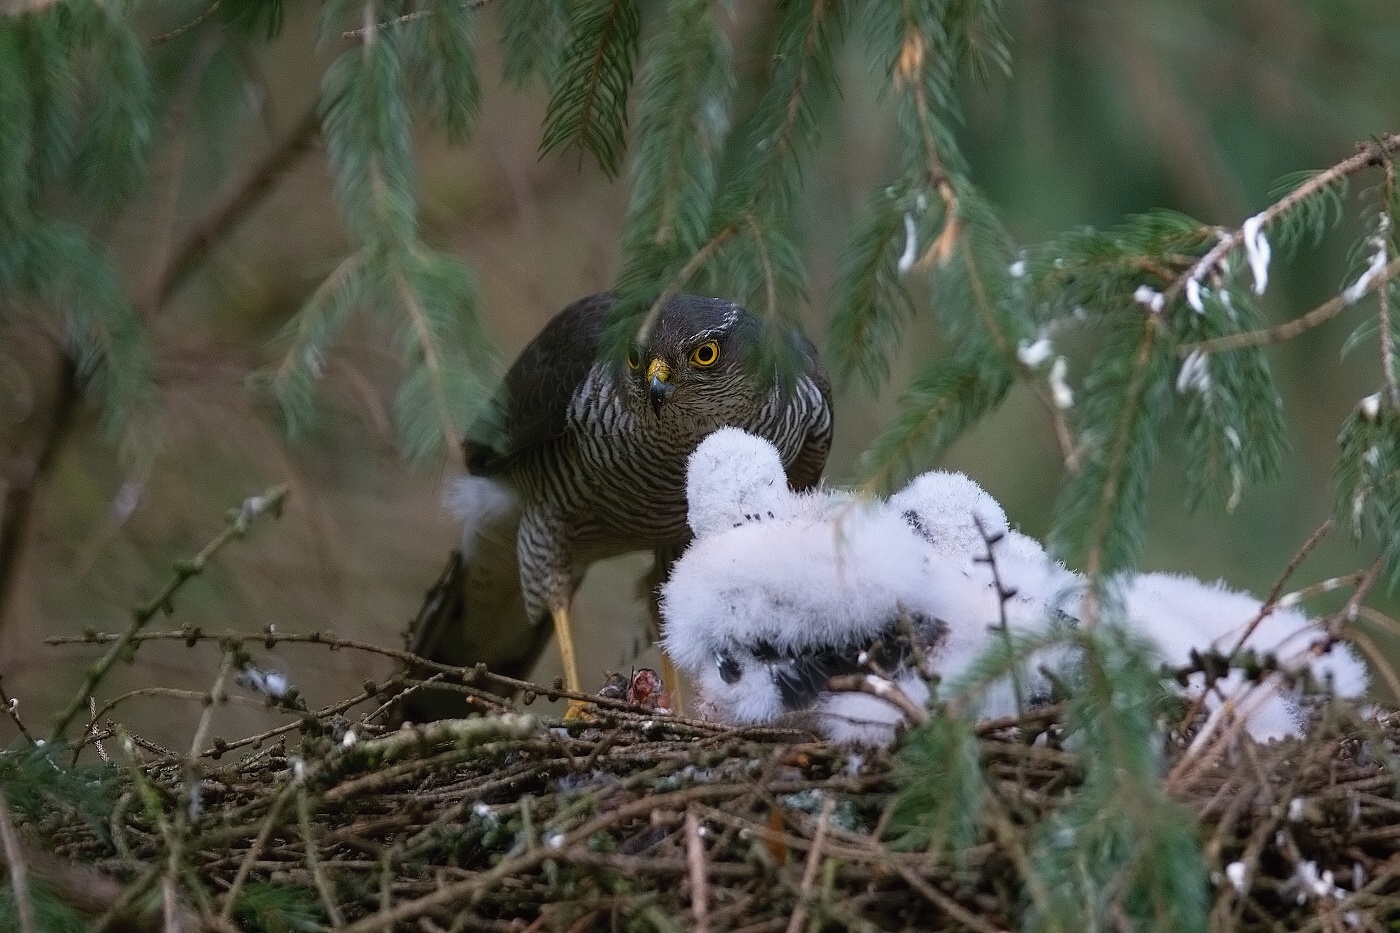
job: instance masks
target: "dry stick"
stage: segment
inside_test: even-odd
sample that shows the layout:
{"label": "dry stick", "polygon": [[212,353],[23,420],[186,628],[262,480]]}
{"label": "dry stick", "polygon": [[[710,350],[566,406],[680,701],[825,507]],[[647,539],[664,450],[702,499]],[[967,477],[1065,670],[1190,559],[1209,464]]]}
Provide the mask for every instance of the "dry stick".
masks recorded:
{"label": "dry stick", "polygon": [[699,821],[694,808],[687,808],[685,819],[687,858],[687,865],[691,891],[691,904],[694,921],[692,928],[695,933],[709,933],[708,908],[709,895],[704,844],[701,835]]}
{"label": "dry stick", "polygon": [[787,933],[799,933],[805,923],[817,871],[821,862],[821,855],[828,831],[829,822],[836,802],[834,797],[828,795],[824,801],[818,819],[812,846],[806,861],[800,887],[798,901],[794,909],[787,927]]}
{"label": "dry stick", "polygon": [[230,922],[239,894],[275,827],[281,810],[295,789],[294,783],[289,783],[275,798],[252,845],[243,859],[225,896],[225,902],[219,916],[220,921]]}
{"label": "dry stick", "polygon": [[20,933],[38,933],[33,906],[29,890],[26,867],[19,842],[3,792],[0,789],[0,837],[9,873],[10,885],[16,905]]}
{"label": "dry stick", "polygon": [[1275,610],[1284,587],[1298,568],[1321,542],[1333,527],[1333,519],[1328,518],[1310,535],[1288,563],[1271,588],[1257,614],[1246,627],[1229,653],[1234,654],[1242,648],[1245,642],[1266,617]]}
{"label": "dry stick", "polygon": [[73,718],[86,706],[89,698],[114,664],[136,640],[141,631],[158,612],[169,609],[172,598],[188,579],[201,573],[210,559],[231,540],[245,534],[252,520],[269,511],[278,515],[288,487],[282,485],[270,489],[261,495],[248,498],[239,509],[233,511],[226,527],[190,560],[177,562],[170,580],[159,594],[147,603],[133,610],[133,619],[126,632],[115,638],[109,651],[89,669],[82,685],[70,704],[56,717],[50,739],[51,743],[60,741]]}
{"label": "dry stick", "polygon": [[[1333,519],[1329,518],[1311,533],[1274,582],[1259,610],[1243,631],[1228,654],[1232,656],[1239,652],[1247,640],[1266,617],[1277,608],[1283,589],[1291,577],[1311,553],[1321,542],[1333,527]],[[1196,697],[1181,718],[1183,722],[1193,721],[1205,699],[1205,692]]]}
{"label": "dry stick", "polygon": [[[998,601],[998,627],[1009,656],[1014,658],[1014,642],[1011,635],[1007,611],[1007,602],[1016,595],[1016,589],[1008,587],[1003,583],[993,546],[1005,537],[1004,533],[990,534],[981,516],[974,512],[971,517],[983,542],[986,553],[985,557],[974,558],[974,562],[985,563],[989,566]],[[1011,670],[1011,680],[1017,717],[1024,716],[1026,709],[1020,664],[1016,663]]]}
{"label": "dry stick", "polygon": [[197,725],[189,750],[181,767],[181,779],[183,790],[174,826],[168,834],[169,844],[166,873],[162,881],[162,895],[167,931],[178,931],[177,880],[182,872],[181,864],[191,823],[195,821],[198,787],[197,766],[199,749],[209,728],[216,707],[221,705],[226,681],[232,669],[235,653],[227,646],[210,692],[204,696],[206,705]]}
{"label": "dry stick", "polygon": [[216,13],[222,4],[222,0],[214,0],[214,2],[191,21],[171,31],[152,37],[150,41],[157,45],[165,43],[183,35],[205,22]]}
{"label": "dry stick", "polygon": [[1385,681],[1387,686],[1391,691],[1395,700],[1400,700],[1400,678],[1397,674],[1391,661],[1373,640],[1364,631],[1354,630],[1348,634],[1348,642],[1358,647]]}
{"label": "dry stick", "polygon": [[[211,695],[207,692],[165,687],[144,687],[132,690],[120,695],[109,701],[100,709],[90,705],[92,711],[86,728],[74,746],[72,764],[75,766],[82,749],[98,728],[98,721],[109,714],[115,707],[126,701],[140,697],[160,697],[195,702],[205,703]],[[219,702],[231,701],[254,707],[263,708],[265,703],[244,696],[224,694]]]}
{"label": "dry stick", "polygon": [[[1340,293],[1310,311],[1299,317],[1272,327],[1228,335],[1192,343],[1186,343],[1178,347],[1178,356],[1185,357],[1194,352],[1215,353],[1282,342],[1292,339],[1313,328],[1327,322],[1355,303]],[[1368,283],[1366,289],[1356,300],[1383,286],[1400,273],[1400,257],[1386,265],[1377,276]]]}
{"label": "dry stick", "polygon": [[37,745],[35,738],[29,731],[18,714],[18,700],[9,696],[3,688],[3,677],[0,677],[0,703],[3,707],[5,712],[14,723],[22,736],[33,746]]}
{"label": "dry stick", "polygon": [[1334,641],[1340,638],[1343,625],[1356,621],[1362,603],[1377,581],[1385,562],[1384,556],[1379,556],[1367,570],[1342,609],[1325,620],[1327,635]]}
{"label": "dry stick", "polygon": [[338,931],[344,927],[344,919],[334,898],[334,893],[327,879],[322,872],[317,853],[317,849],[311,823],[309,797],[303,784],[298,786],[297,797],[298,820],[304,840],[306,862],[333,928]]}
{"label": "dry stick", "polygon": [[[69,636],[52,636],[43,640],[45,645],[104,644],[123,639],[135,644],[155,640],[235,640],[242,642],[321,644],[333,649],[342,648],[374,654],[396,660],[408,665],[459,677],[468,682],[483,681],[516,691],[554,698],[577,699],[605,709],[636,715],[672,726],[694,729],[707,735],[736,734],[743,732],[714,722],[660,714],[657,710],[606,697],[539,684],[490,672],[483,667],[458,667],[434,661],[401,649],[393,649],[370,643],[335,637],[318,631],[309,633],[252,633],[233,631],[206,632],[195,629],[120,634],[100,632]],[[279,731],[297,727],[295,723]],[[228,743],[225,749],[234,747],[236,743]]]}
{"label": "dry stick", "polygon": [[361,919],[345,928],[344,933],[378,933],[388,923],[396,924],[419,917],[430,910],[465,898],[479,896],[503,879],[531,869],[557,855],[558,851],[587,842],[591,835],[614,824],[680,803],[687,803],[711,797],[723,798],[742,790],[735,785],[701,785],[681,791],[645,797],[605,813],[567,833],[557,848],[540,846],[513,858],[507,858],[488,871],[479,873],[468,879],[443,886],[431,893]]}
{"label": "dry stick", "polygon": [[915,725],[923,725],[929,721],[929,712],[919,706],[895,683],[885,678],[873,675],[857,673],[846,675],[837,675],[829,678],[828,689],[834,692],[860,692],[881,698],[896,707]]}
{"label": "dry stick", "polygon": [[906,865],[894,861],[893,868],[907,884],[955,921],[979,933],[999,933],[998,928],[977,916],[950,897],[927,882]]}

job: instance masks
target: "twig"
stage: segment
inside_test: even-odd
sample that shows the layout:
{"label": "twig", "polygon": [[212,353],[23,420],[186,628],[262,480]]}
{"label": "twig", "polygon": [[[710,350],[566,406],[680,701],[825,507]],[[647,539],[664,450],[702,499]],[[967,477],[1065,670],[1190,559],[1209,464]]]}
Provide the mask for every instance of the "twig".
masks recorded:
{"label": "twig", "polygon": [[231,540],[243,536],[254,519],[268,512],[279,515],[288,488],[284,485],[271,488],[261,495],[247,498],[239,509],[231,510],[226,527],[190,560],[178,562],[171,578],[162,591],[147,603],[134,609],[132,621],[126,632],[115,638],[109,651],[89,669],[81,687],[67,707],[57,715],[50,739],[51,743],[61,741],[71,720],[87,705],[89,698],[116,661],[136,642],[141,631],[158,612],[171,610],[173,597],[188,579],[201,573],[210,559]]}
{"label": "twig", "polygon": [[999,928],[977,916],[953,899],[925,881],[906,865],[894,861],[893,868],[907,884],[950,917],[954,921],[980,933],[1000,933]]}
{"label": "twig", "polygon": [[837,692],[860,692],[878,697],[892,704],[904,714],[907,719],[915,725],[922,725],[929,721],[929,712],[917,705],[895,682],[870,674],[857,673],[853,674],[831,676],[828,681],[828,689]]}
{"label": "twig", "polygon": [[333,929],[338,930],[344,928],[344,918],[335,900],[333,891],[319,864],[315,838],[310,817],[310,807],[309,798],[303,782],[297,789],[297,800],[298,818],[304,842],[306,863],[322,901]]}
{"label": "twig", "polygon": [[[86,726],[78,741],[74,743],[72,763],[76,764],[82,750],[91,736],[95,735],[98,729],[98,722],[106,717],[116,707],[126,701],[140,697],[159,697],[192,702],[205,703],[210,694],[206,692],[166,687],[142,687],[121,694],[108,701],[100,710],[90,703],[92,713]],[[221,702],[231,701],[263,709],[265,703],[246,697],[225,694]]]}
{"label": "twig", "polygon": [[688,808],[685,817],[687,864],[690,886],[693,921],[692,930],[696,933],[709,933],[708,909],[709,894],[704,843],[701,836],[699,820],[693,808]]}
{"label": "twig", "polygon": [[9,873],[10,886],[13,893],[19,925],[20,933],[38,933],[32,901],[30,895],[26,866],[4,794],[0,789],[0,839]]}
{"label": "twig", "polygon": [[[1363,144],[1358,153],[1313,176],[1257,215],[1260,230],[1266,229],[1283,214],[1342,179],[1366,168],[1382,163],[1388,153],[1400,150],[1400,133],[1391,133],[1379,138],[1375,144]],[[1223,258],[1244,240],[1244,226],[1239,229],[1222,233],[1216,244],[1197,262],[1173,281],[1163,293],[1165,304],[1170,304],[1186,287],[1186,283],[1193,279],[1198,281],[1217,267]]]}
{"label": "twig", "polygon": [[1356,620],[1361,605],[1377,581],[1386,559],[1382,556],[1376,559],[1363,575],[1345,604],[1340,610],[1325,620],[1325,629],[1330,639],[1335,641],[1341,637],[1342,627]]}
{"label": "twig", "polygon": [[[1227,335],[1197,342],[1181,344],[1178,348],[1178,356],[1185,358],[1194,352],[1210,354],[1287,341],[1330,320],[1355,303],[1340,293],[1299,317],[1268,328]],[[1370,281],[1360,297],[1384,286],[1400,272],[1400,257],[1389,263]]]}
{"label": "twig", "polygon": [[723,246],[738,233],[738,228],[732,224],[722,228],[701,245],[663,289],[652,304],[638,329],[637,337],[638,343],[645,343],[664,305],[682,289],[718,251]]}
{"label": "twig", "polygon": [[836,802],[835,798],[829,795],[824,800],[817,822],[813,843],[806,861],[800,887],[798,900],[793,910],[787,929],[787,933],[799,933],[805,923],[816,875],[821,862],[822,850],[826,840],[830,818]]}
{"label": "twig", "polygon": [[1328,534],[1333,526],[1333,520],[1329,517],[1311,534],[1290,560],[1284,570],[1276,579],[1259,610],[1255,616],[1240,635],[1229,653],[1233,655],[1240,651],[1244,644],[1266,617],[1273,612],[1279,603],[1280,596],[1287,582],[1299,567]]}
{"label": "twig", "polygon": [[[1392,406],[1400,406],[1400,387],[1397,383],[1394,338],[1392,329],[1388,282],[1389,276],[1381,275],[1385,281],[1380,284],[1378,295],[1378,318],[1382,365],[1388,398]],[[1393,220],[1390,212],[1396,190],[1396,172],[1394,160],[1387,151],[1383,164],[1384,180],[1378,217],[1377,247],[1381,258],[1389,258]]]}
{"label": "twig", "polygon": [[[981,515],[973,511],[972,519],[982,539],[986,553],[985,557],[974,558],[975,562],[989,566],[998,601],[999,618],[998,627],[1010,658],[1015,652],[1006,608],[1008,601],[1016,595],[1016,589],[1004,586],[994,551],[994,545],[1005,538],[1005,533],[999,532],[994,535],[988,532]],[[1017,717],[1023,717],[1026,710],[1020,663],[1015,663],[1010,671]]]}
{"label": "twig", "polygon": [[151,38],[151,43],[157,45],[165,43],[183,35],[205,22],[219,10],[222,0],[214,0],[211,4],[191,21],[175,29]]}
{"label": "twig", "polygon": [[[433,14],[434,10],[419,10],[390,19],[374,23],[370,25],[342,32],[341,37],[347,39],[360,38],[368,34],[391,26],[402,25]],[[485,6],[491,0],[464,0],[462,6],[469,9],[478,9]]]}
{"label": "twig", "polygon": [[3,686],[3,676],[0,676],[0,703],[3,707],[6,714],[13,722],[23,737],[33,746],[37,744],[36,740],[27,728],[18,713],[18,700],[8,695]]}
{"label": "twig", "polygon": [[231,921],[242,888],[277,824],[278,818],[283,807],[296,789],[294,783],[288,783],[275,797],[252,845],[245,855],[225,896],[225,902],[219,916],[221,921]]}
{"label": "twig", "polygon": [[[51,636],[44,639],[45,645],[107,644],[124,639],[136,644],[157,640],[178,640],[192,644],[202,640],[256,642],[271,646],[281,643],[294,644],[315,644],[365,652],[397,660],[408,666],[457,677],[468,683],[490,683],[516,692],[551,698],[575,699],[605,709],[639,716],[651,721],[664,721],[670,726],[699,730],[707,734],[732,734],[737,730],[719,723],[664,714],[654,709],[611,698],[544,685],[491,672],[482,666],[461,667],[440,663],[405,650],[390,648],[367,642],[341,638],[318,631],[307,633],[252,633],[227,630],[208,632],[192,627],[179,630],[127,633],[90,632],[69,636]],[[337,704],[341,710],[369,698],[362,696],[355,701]],[[296,723],[276,730],[276,735],[295,727]],[[227,748],[237,747],[235,743],[228,743]]]}

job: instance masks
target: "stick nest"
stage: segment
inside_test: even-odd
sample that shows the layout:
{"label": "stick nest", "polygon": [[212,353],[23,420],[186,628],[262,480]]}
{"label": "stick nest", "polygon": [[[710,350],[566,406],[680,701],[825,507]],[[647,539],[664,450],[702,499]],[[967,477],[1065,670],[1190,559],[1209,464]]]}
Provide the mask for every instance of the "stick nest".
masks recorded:
{"label": "stick nest", "polygon": [[[61,858],[121,882],[123,902],[109,907],[107,921],[172,896],[207,930],[297,929],[295,905],[311,923],[355,931],[666,929],[1016,929],[1025,911],[1028,839],[1079,781],[1076,755],[1061,746],[1052,710],[1016,723],[984,724],[979,739],[991,793],[978,844],[954,856],[902,850],[890,817],[902,774],[895,755],[861,757],[795,732],[735,728],[613,707],[586,721],[555,722],[511,711],[390,731],[328,713],[302,716],[299,734],[280,735],[235,761],[152,756],[122,738],[130,764],[118,770],[114,807],[101,818],[55,799],[38,818],[19,817],[27,833]],[[1212,926],[1219,930],[1379,930],[1400,917],[1400,796],[1387,762],[1400,734],[1400,720],[1381,720],[1377,735],[1362,741],[1317,729],[1309,739],[1258,746],[1246,742],[1168,783],[1174,797],[1197,812],[1211,874]],[[276,926],[262,905],[275,902],[286,926]]]}

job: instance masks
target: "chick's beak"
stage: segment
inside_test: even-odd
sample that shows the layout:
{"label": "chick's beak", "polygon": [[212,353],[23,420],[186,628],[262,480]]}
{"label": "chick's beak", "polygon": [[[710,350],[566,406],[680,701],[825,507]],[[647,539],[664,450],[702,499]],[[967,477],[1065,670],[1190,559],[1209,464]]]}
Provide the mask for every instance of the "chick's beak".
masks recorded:
{"label": "chick's beak", "polygon": [[671,373],[668,365],[662,359],[652,359],[647,370],[647,376],[649,384],[649,395],[654,413],[659,417],[661,409],[664,404],[675,391],[675,386],[670,380]]}

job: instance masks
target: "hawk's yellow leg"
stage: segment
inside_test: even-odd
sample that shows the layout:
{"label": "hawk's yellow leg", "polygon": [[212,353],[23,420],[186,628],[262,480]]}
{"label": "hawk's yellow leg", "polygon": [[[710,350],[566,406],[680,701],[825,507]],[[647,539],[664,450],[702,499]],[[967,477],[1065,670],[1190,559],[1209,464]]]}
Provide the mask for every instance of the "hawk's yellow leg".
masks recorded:
{"label": "hawk's yellow leg", "polygon": [[[562,663],[565,688],[575,693],[582,692],[568,607],[564,606],[550,610]],[[577,718],[582,715],[584,704],[578,700],[570,700],[564,718]]]}
{"label": "hawk's yellow leg", "polygon": [[668,696],[671,710],[675,715],[680,716],[685,713],[680,674],[664,649],[661,653],[663,679]]}

